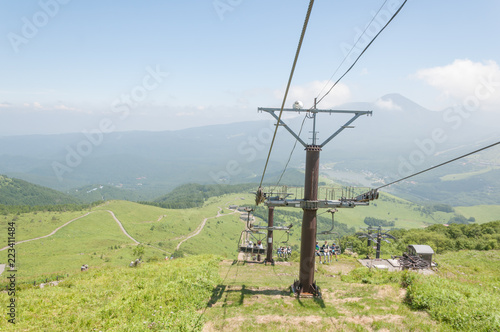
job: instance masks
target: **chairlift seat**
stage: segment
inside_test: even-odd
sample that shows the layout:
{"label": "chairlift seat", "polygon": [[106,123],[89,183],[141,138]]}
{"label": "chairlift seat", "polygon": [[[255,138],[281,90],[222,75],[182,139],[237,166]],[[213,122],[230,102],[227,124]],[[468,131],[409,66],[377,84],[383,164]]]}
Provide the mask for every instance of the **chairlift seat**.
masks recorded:
{"label": "chairlift seat", "polygon": [[240,250],[239,251],[241,252],[255,254],[264,254],[266,253],[266,249],[264,248],[259,248],[243,246],[240,246]]}

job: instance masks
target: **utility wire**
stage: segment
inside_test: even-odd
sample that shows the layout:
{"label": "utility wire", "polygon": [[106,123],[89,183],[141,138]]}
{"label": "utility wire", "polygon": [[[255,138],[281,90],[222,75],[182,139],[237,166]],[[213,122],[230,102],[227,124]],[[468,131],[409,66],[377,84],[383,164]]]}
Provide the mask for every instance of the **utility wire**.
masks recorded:
{"label": "utility wire", "polygon": [[474,151],[461,156],[455,158],[434,166],[418,172],[400,179],[384,185],[377,188],[374,190],[378,190],[380,189],[391,185],[404,180],[431,170],[442,166],[452,162],[468,156],[479,152],[490,148],[499,144],[500,144],[500,140],[499,142],[494,143],[487,146]]}
{"label": "utility wire", "polygon": [[[276,182],[275,188],[279,185],[286,171],[293,154],[296,147],[298,141],[296,139],[293,146],[293,147],[290,153],[289,157],[283,170],[279,178],[277,184]],[[300,129],[298,133],[298,136],[300,136],[303,129],[304,124],[306,119],[308,118],[307,114],[307,112],[302,121]]]}
{"label": "utility wire", "polygon": [[385,0],[384,2],[376,13],[372,18],[371,20],[364,30],[360,35],[356,41],[352,46],[348,53],[347,53],[342,61],[331,76],[320,92],[318,93],[317,98],[318,98],[333,78],[344,63],[353,51],[360,40],[365,34],[367,30],[371,25],[379,13],[385,5],[386,4],[388,0]]}
{"label": "utility wire", "polygon": [[314,0],[310,0],[306,16],[299,41],[294,60],[285,92],[281,108],[276,126],[273,137],[271,143],[267,158],[263,172],[259,187],[263,186],[262,185],[263,181],[270,157],[279,125],[280,125],[281,118],[286,100],[293,76],[296,65],[298,58],[307,27],[309,19],[314,2]]}
{"label": "utility wire", "polygon": [[381,33],[397,15],[401,10],[405,4],[406,4],[407,0],[405,0],[398,9],[389,20],[382,28],[374,37],[370,42],[363,50],[359,55],[354,62],[347,70],[332,86],[315,104],[319,104],[331,91],[339,82],[354,66],[365,52]]}

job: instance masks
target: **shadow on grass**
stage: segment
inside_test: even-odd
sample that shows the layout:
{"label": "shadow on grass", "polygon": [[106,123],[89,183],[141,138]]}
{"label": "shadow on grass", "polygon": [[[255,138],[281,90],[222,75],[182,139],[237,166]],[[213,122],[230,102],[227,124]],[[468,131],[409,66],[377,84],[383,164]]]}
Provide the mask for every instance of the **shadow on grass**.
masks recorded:
{"label": "shadow on grass", "polygon": [[[265,296],[279,296],[290,297],[290,291],[286,289],[249,289],[244,283],[241,287],[235,286],[230,286],[219,284],[213,289],[211,297],[207,303],[206,307],[209,308],[213,306],[218,302],[224,297],[222,307],[231,306],[243,306],[246,297],[252,298],[251,297],[260,295]],[[237,301],[228,301],[228,298],[237,298]]]}
{"label": "shadow on grass", "polygon": [[[325,309],[326,307],[324,301],[320,298],[314,297],[312,298],[311,298],[320,308]],[[299,296],[297,299],[296,297],[297,302],[300,306],[305,307],[304,303],[303,302]]]}
{"label": "shadow on grass", "polygon": [[[218,319],[223,325],[218,327],[224,329],[228,312],[232,308],[236,308],[244,306],[246,300],[249,300],[255,297],[271,297],[275,296],[288,297],[294,298],[290,288],[281,289],[279,288],[253,289],[244,284],[239,286],[219,284],[212,290],[212,294],[204,309],[202,314],[199,319],[200,322],[206,310],[215,306],[219,307],[223,310]],[[335,308],[326,305],[322,298],[296,298],[296,303],[305,310],[309,312],[312,310],[321,310],[324,316],[330,319],[332,324],[335,323],[331,315],[339,315]]]}

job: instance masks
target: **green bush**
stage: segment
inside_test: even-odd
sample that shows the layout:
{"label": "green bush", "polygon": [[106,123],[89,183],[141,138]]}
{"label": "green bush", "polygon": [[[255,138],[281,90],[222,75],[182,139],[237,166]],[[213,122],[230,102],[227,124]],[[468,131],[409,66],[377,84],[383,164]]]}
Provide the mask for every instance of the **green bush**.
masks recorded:
{"label": "green bush", "polygon": [[435,319],[450,325],[455,329],[465,331],[500,331],[500,303],[497,298],[500,294],[496,289],[475,284],[467,283],[462,283],[456,280],[446,279],[435,276],[419,276],[419,278],[412,279],[409,283],[407,290],[407,301],[412,308],[420,310],[425,310]]}

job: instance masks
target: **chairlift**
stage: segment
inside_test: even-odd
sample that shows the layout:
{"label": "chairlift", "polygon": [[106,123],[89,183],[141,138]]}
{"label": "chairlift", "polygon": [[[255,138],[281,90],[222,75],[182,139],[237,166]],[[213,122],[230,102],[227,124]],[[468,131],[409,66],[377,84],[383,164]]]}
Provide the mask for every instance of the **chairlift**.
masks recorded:
{"label": "chairlift", "polygon": [[[257,261],[260,261],[260,255],[266,255],[266,249],[262,245],[262,235],[265,235],[266,233],[261,231],[243,230],[241,233],[240,239],[238,243],[238,249],[237,247],[238,252],[246,254],[244,260],[254,260],[254,256]],[[251,236],[253,241],[249,240],[245,240],[242,244],[242,239],[245,237],[244,233]],[[260,246],[256,245],[260,242]]]}
{"label": "chairlift", "polygon": [[290,237],[290,231],[288,230],[287,232],[286,230],[287,238],[286,240],[281,242],[281,243],[286,245],[286,243],[287,245]]}
{"label": "chairlift", "polygon": [[332,215],[332,225],[330,229],[326,231],[323,231],[319,233],[316,234],[321,235],[336,235],[337,241],[328,241],[331,243],[335,243],[335,250],[337,254],[341,254],[341,248],[340,237],[338,232],[334,232],[334,213],[339,211],[336,209],[330,209],[325,212],[330,212]]}
{"label": "chairlift", "polygon": [[334,228],[334,213],[339,211],[336,209],[330,209],[325,212],[330,212],[332,215],[332,225],[330,230],[321,232],[317,234],[325,235],[330,234],[336,234],[336,232],[333,232]]}

